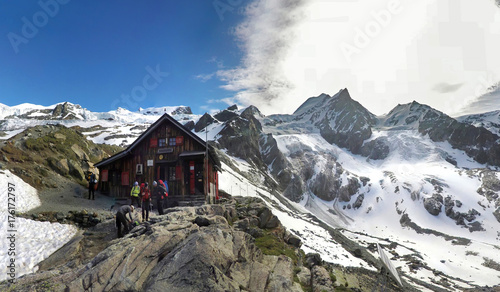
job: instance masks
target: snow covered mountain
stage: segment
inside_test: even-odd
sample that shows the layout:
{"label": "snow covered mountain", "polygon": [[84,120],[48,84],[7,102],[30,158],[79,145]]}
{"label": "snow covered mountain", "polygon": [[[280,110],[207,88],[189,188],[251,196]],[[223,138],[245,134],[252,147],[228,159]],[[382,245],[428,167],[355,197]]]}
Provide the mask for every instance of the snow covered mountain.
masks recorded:
{"label": "snow covered mountain", "polygon": [[[309,99],[292,115],[264,116],[254,108],[251,115],[247,109],[226,123],[213,119],[213,129],[219,128],[221,135],[216,141],[218,147],[234,157],[234,169],[242,169],[241,174],[257,183],[278,188],[283,195],[304,207],[317,217],[333,226],[345,228],[351,239],[363,238],[366,248],[384,238],[403,246],[405,251],[394,251],[393,257],[407,281],[417,284],[419,278],[425,281],[454,283],[444,287],[450,290],[466,288],[470,285],[494,285],[500,281],[500,272],[496,264],[500,259],[496,254],[500,238],[500,203],[498,195],[500,190],[500,176],[498,170],[499,137],[487,129],[460,122],[432,108],[415,102],[398,106],[386,115],[377,118],[350,98],[346,89],[333,96],[323,95]],[[266,169],[272,180],[263,175],[256,179],[255,169]],[[240,158],[249,163],[245,168],[241,167]],[[226,138],[225,132],[242,142],[238,145],[235,138]],[[423,267],[415,267],[414,262],[425,263]]]}
{"label": "snow covered mountain", "polygon": [[107,112],[92,112],[77,105],[66,102],[50,106],[41,106],[29,104],[23,104],[18,106],[10,107],[0,104],[0,138],[3,132],[4,140],[22,131],[27,128],[38,125],[59,124],[69,127],[77,126],[82,128],[82,132],[85,132],[90,139],[97,143],[104,143],[125,146],[133,142],[147,127],[158,119],[162,114],[167,113],[175,117],[180,120],[196,120],[200,117],[192,114],[191,109],[185,106],[148,108],[144,109],[140,108],[136,113],[122,108]]}
{"label": "snow covered mountain", "polygon": [[428,106],[415,102],[397,106],[386,115],[377,117],[351,98],[346,88],[332,96],[325,94],[310,98],[292,114],[264,116],[255,106],[239,110],[235,105],[213,115],[196,116],[186,107],[171,107],[142,109],[135,113],[122,109],[105,113],[94,113],[68,103],[47,107],[28,105],[13,107],[0,106],[0,138],[5,140],[28,127],[42,124],[59,123],[69,127],[75,126],[89,139],[97,143],[128,145],[166,111],[204,139],[208,138],[218,151],[224,169],[219,180],[221,190],[236,195],[260,196],[270,204],[288,229],[303,240],[305,252],[319,252],[325,260],[341,265],[370,269],[370,265],[366,258],[349,249],[338,239],[332,240],[332,230],[337,230],[378,259],[376,243],[390,250],[390,259],[397,268],[404,283],[418,290],[439,290],[454,291],[498,284],[500,280],[500,231],[500,157],[498,129],[498,112],[455,119]]}
{"label": "snow covered mountain", "polygon": [[500,135],[500,110],[496,110],[498,111],[493,111],[480,114],[469,115],[463,116],[457,118],[458,121],[472,125],[478,127],[483,127],[496,135]]}

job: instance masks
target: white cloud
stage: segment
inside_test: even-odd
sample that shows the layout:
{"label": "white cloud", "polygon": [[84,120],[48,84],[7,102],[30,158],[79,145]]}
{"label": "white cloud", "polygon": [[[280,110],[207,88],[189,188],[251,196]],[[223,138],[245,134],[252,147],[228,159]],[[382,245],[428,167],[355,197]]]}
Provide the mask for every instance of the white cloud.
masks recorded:
{"label": "white cloud", "polygon": [[209,81],[210,80],[214,77],[215,73],[211,73],[209,74],[201,74],[194,76],[194,78],[199,80],[204,83],[205,82]]}
{"label": "white cloud", "polygon": [[220,70],[216,74],[225,84],[223,88],[235,92],[236,103],[257,106],[264,114],[279,113],[291,113],[309,97],[325,93],[334,94],[341,88],[347,87],[354,98],[376,114],[387,112],[397,104],[416,100],[430,105],[452,115],[478,97],[477,90],[485,76],[500,76],[500,21],[500,11],[491,0],[470,1],[466,0],[441,1],[429,0],[362,0],[342,1],[312,0],[308,1],[258,0],[249,5],[245,12],[246,18],[235,30],[235,35],[244,54],[240,67]]}

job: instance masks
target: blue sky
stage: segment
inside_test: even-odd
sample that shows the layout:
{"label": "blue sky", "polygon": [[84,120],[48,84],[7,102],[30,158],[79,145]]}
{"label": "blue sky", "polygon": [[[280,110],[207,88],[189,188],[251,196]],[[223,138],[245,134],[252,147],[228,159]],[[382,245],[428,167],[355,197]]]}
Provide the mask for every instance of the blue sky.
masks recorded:
{"label": "blue sky", "polygon": [[415,100],[452,115],[500,109],[500,101],[484,103],[480,100],[494,89],[500,90],[500,10],[495,0],[345,0],[339,1],[305,0],[227,0],[153,1],[42,0],[38,1],[0,1],[0,103],[11,105],[30,103],[48,105],[68,100],[94,111],[107,111],[122,107],[135,111],[140,107],[185,105],[191,107],[194,113],[201,114],[237,104],[241,107],[255,104],[264,114],[291,113],[308,98],[323,93],[333,95],[343,88],[348,88],[351,96],[375,114],[388,113],[394,106]]}
{"label": "blue sky", "polygon": [[[221,83],[218,79],[203,80],[196,76],[214,72],[224,66],[236,66],[242,56],[231,31],[242,16],[237,7],[231,10],[217,10],[213,2],[204,0],[176,1],[133,1],[129,0],[93,1],[68,1],[42,0],[43,6],[36,1],[0,1],[0,103],[13,106],[24,102],[45,105],[49,105],[64,101],[76,103],[93,111],[108,111],[120,106],[136,111],[139,107],[184,105],[192,107],[193,112],[202,113],[213,108],[225,108],[228,104],[208,102],[230,96],[230,92],[220,88]],[[31,25],[37,29],[33,32]]]}

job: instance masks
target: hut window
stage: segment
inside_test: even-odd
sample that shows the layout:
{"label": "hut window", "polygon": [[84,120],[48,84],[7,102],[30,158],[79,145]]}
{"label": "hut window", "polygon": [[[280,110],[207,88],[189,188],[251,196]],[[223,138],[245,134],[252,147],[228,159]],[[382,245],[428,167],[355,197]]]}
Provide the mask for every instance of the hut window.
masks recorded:
{"label": "hut window", "polygon": [[166,140],[165,138],[162,138],[158,139],[158,147],[166,147]]}
{"label": "hut window", "polygon": [[176,146],[177,141],[176,138],[177,137],[171,137],[173,138],[169,138],[169,146]]}

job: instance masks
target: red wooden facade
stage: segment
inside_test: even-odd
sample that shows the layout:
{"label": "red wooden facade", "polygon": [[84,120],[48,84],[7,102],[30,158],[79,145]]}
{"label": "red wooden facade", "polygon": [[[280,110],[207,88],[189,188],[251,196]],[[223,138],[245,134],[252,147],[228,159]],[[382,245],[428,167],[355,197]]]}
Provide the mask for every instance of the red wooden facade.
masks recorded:
{"label": "red wooden facade", "polygon": [[99,185],[100,191],[119,198],[129,198],[131,188],[134,182],[148,182],[151,186],[154,181],[162,180],[168,183],[169,190],[168,205],[175,205],[177,201],[188,201],[192,198],[204,196],[208,202],[218,195],[218,181],[217,169],[219,169],[218,163],[211,151],[207,151],[206,143],[200,138],[167,114],[166,114],[153,124],[135,141],[125,150],[96,164],[99,169],[101,179]]}

